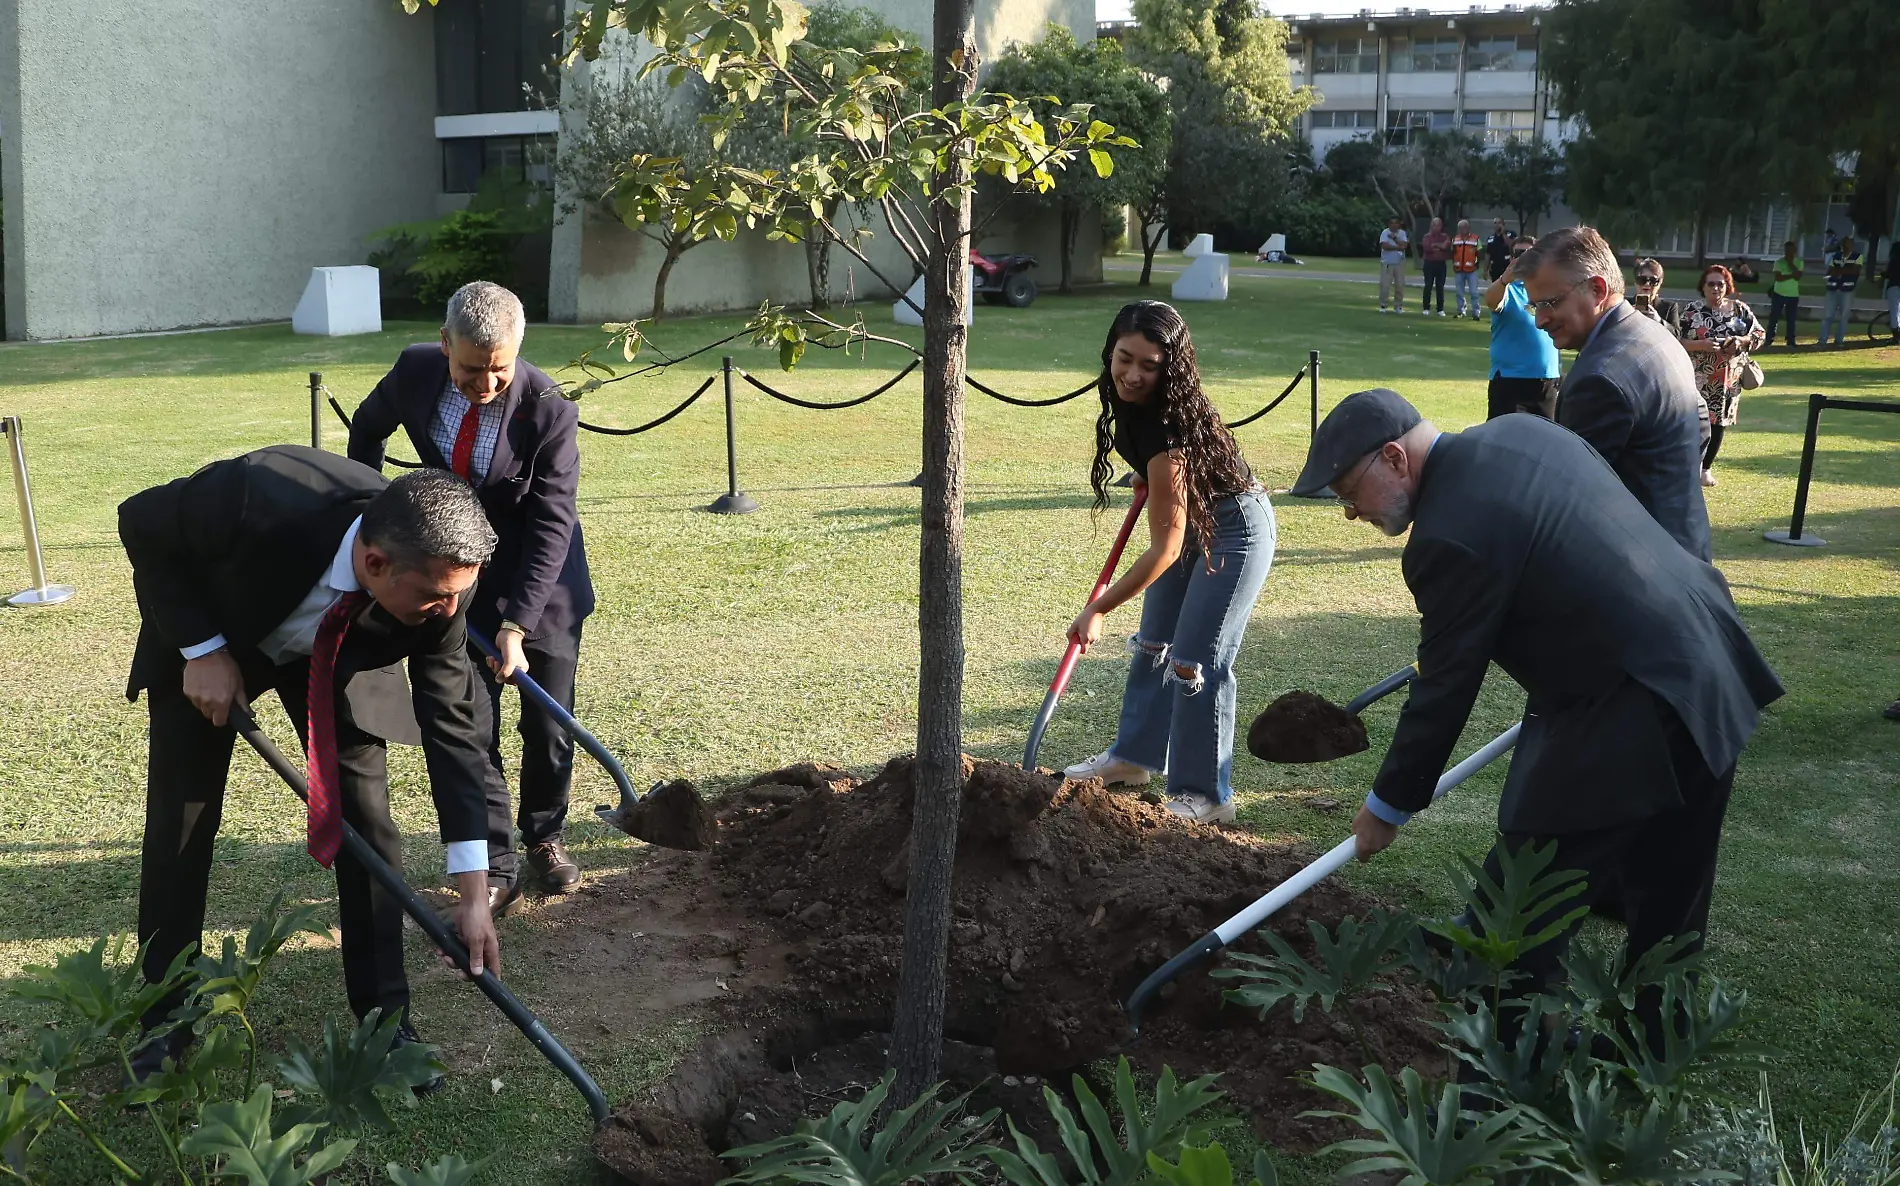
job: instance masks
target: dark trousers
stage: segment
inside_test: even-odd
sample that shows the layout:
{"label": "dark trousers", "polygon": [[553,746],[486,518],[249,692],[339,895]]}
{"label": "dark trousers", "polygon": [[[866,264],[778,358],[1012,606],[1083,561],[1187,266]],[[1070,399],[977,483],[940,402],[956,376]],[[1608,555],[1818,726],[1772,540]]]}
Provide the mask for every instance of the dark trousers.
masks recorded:
{"label": "dark trousers", "polygon": [[[142,851],[138,930],[143,971],[149,980],[159,980],[179,951],[202,942],[210,874],[236,732],[232,726],[215,727],[177,689],[148,691],[149,740],[146,821]],[[409,990],[403,963],[404,912],[399,904],[345,850],[334,861],[345,985],[350,1008],[360,1017],[379,1006],[387,1013],[409,1006]],[[389,812],[385,742],[338,719],[337,742],[342,817],[394,868],[402,868],[401,836]],[[307,658],[274,669],[258,655],[255,663],[244,663],[248,698],[274,686],[301,739],[306,727]],[[305,810],[288,787],[278,787],[273,774],[271,793],[285,818],[302,819]],[[179,1002],[164,1002],[147,1020],[155,1025]]]}
{"label": "dark trousers", "polygon": [[1705,445],[1703,452],[1702,465],[1705,470],[1712,468],[1722,443],[1725,430],[1725,426],[1712,419],[1709,428],[1709,438]]}
{"label": "dark trousers", "polygon": [[[471,655],[488,693],[486,701],[477,700],[478,727],[489,734],[489,768],[485,783],[489,828],[489,875],[492,882],[512,884],[518,877],[519,861],[513,837],[518,826],[523,848],[562,836],[567,815],[575,749],[571,735],[530,697],[521,695],[518,730],[522,743],[519,811],[513,810],[501,752],[500,708],[503,686],[494,677],[485,657],[471,649]],[[571,714],[574,701],[581,628],[578,623],[570,634],[550,639],[534,639],[523,643],[530,676]]]}
{"label": "dark trousers", "polygon": [[[1505,833],[1499,841],[1514,851],[1526,843],[1558,845],[1552,869],[1577,869],[1587,877],[1586,892],[1530,926],[1534,933],[1577,905],[1595,906],[1606,895],[1613,895],[1628,926],[1627,948],[1630,961],[1671,936],[1697,934],[1692,950],[1700,950],[1705,942],[1721,831],[1735,776],[1733,768],[1719,775],[1710,771],[1696,744],[1675,713],[1657,699],[1682,804],[1644,820],[1599,830],[1551,837]],[[1519,995],[1556,985],[1563,977],[1561,961],[1581,922],[1559,937],[1524,954],[1515,967],[1530,978],[1513,988]],[[1659,995],[1651,993],[1648,1002],[1639,1001],[1639,1015],[1651,1035],[1659,1034]],[[1501,877],[1495,846],[1484,864],[1491,877]]]}
{"label": "dark trousers", "polygon": [[1447,261],[1425,260],[1422,265],[1423,270],[1424,296],[1421,309],[1432,308],[1433,293],[1436,292],[1436,311],[1442,312],[1444,308],[1445,285],[1447,272]]}
{"label": "dark trousers", "polygon": [[1487,420],[1516,412],[1526,412],[1554,420],[1560,383],[1558,379],[1517,378],[1494,374],[1489,381]]}
{"label": "dark trousers", "polygon": [[1796,345],[1795,336],[1798,316],[1799,296],[1786,297],[1770,292],[1770,308],[1767,321],[1766,344],[1772,344],[1779,319],[1785,314],[1786,318],[1786,345],[1792,347]]}

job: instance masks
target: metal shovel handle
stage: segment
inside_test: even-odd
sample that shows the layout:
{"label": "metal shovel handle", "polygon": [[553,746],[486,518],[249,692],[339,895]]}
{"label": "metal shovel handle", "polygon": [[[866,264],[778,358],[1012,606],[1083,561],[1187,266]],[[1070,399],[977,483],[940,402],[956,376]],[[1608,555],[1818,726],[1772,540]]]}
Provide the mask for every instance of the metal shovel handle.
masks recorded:
{"label": "metal shovel handle", "polygon": [[1412,664],[1384,678],[1350,701],[1345,707],[1346,712],[1356,716],[1362,713],[1366,708],[1407,684],[1417,676],[1418,672],[1416,664]]}
{"label": "metal shovel handle", "polygon": [[[1065,651],[1044,701],[1032,725],[1026,745],[1022,769],[1036,770],[1036,759],[1042,738],[1052,718],[1058,701],[1068,685],[1081,652],[1080,645],[1072,640]],[[1104,592],[1112,582],[1121,557],[1145,504],[1147,489],[1145,484],[1136,487],[1131,503],[1108,556],[1088,599],[1091,603]]]}
{"label": "metal shovel handle", "polygon": [[[597,1126],[610,1115],[610,1104],[596,1083],[574,1057],[491,971],[486,968],[471,980],[548,1061],[567,1078],[584,1097]],[[439,917],[346,820],[342,824],[342,848],[400,903],[405,913],[466,976],[468,969],[468,950]],[[229,718],[239,733],[302,801],[309,798],[304,772],[288,760],[266,735],[245,703],[233,702]]]}
{"label": "metal shovel handle", "polygon": [[[622,808],[631,808],[640,798],[624,769],[610,750],[526,672],[522,670],[509,680],[538,705],[608,772],[620,791]],[[493,642],[471,625],[467,627],[467,635],[485,655],[499,661],[500,655]],[[598,814],[605,814],[618,809],[604,806],[596,809]]]}
{"label": "metal shovel handle", "polygon": [[[1138,1033],[1141,1015],[1163,986],[1242,936],[1353,859],[1356,847],[1356,839],[1350,836],[1165,963],[1141,983],[1127,1001],[1125,1008],[1132,1028]],[[1434,789],[1434,802],[1514,746],[1522,727],[1520,721],[1443,774]]]}

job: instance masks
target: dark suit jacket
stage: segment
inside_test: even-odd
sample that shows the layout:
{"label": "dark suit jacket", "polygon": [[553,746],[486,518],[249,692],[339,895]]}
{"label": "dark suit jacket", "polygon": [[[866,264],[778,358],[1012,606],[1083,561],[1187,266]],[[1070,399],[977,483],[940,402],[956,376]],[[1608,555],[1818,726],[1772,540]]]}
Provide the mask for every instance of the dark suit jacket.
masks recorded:
{"label": "dark suit jacket", "polygon": [[[301,446],[274,446],[206,466],[190,476],[134,495],[119,507],[119,532],[132,567],[141,628],[127,687],[128,700],[144,689],[178,689],[185,662],[179,650],[222,633],[241,667],[255,670],[268,664],[257,645],[295,610],[330,565],[351,524],[387,482],[375,471],[330,453]],[[486,739],[475,728],[474,701],[478,685],[466,651],[465,610],[410,628],[373,602],[354,620],[337,665],[338,717],[376,737],[423,744],[444,842],[485,838]],[[398,665],[407,659],[413,693]]]}
{"label": "dark suit jacket", "polygon": [[1645,818],[1680,803],[1661,714],[1673,709],[1717,776],[1731,769],[1758,723],[1759,709],[1780,696],[1782,687],[1747,635],[1720,572],[1684,551],[1623,487],[1607,464],[1576,436],[1536,416],[1512,413],[1461,433],[1440,435],[1422,471],[1402,568],[1422,618],[1417,675],[1374,789],[1381,800],[1405,811],[1426,807],[1492,661],[1528,692],[1525,721],[1500,806],[1501,831],[1547,835],[1586,831]]}
{"label": "dark suit jacket", "polygon": [[1622,301],[1606,314],[1601,329],[1576,358],[1560,389],[1556,421],[1584,438],[1607,460],[1630,492],[1681,546],[1703,561],[1711,559],[1710,527],[1701,483],[1701,403],[1692,365],[1685,350],[1671,332]]}
{"label": "dark suit jacket", "polygon": [[[477,492],[498,539],[495,554],[483,572],[468,617],[491,638],[503,618],[519,623],[536,640],[558,640],[573,633],[596,605],[575,503],[578,475],[577,408],[544,372],[522,361],[503,397],[503,425],[489,469]],[[400,425],[423,464],[446,469],[450,464],[431,440],[430,427],[438,400],[448,384],[448,360],[437,343],[409,346],[355,413],[349,438],[348,457],[378,470],[383,466],[386,440]]]}

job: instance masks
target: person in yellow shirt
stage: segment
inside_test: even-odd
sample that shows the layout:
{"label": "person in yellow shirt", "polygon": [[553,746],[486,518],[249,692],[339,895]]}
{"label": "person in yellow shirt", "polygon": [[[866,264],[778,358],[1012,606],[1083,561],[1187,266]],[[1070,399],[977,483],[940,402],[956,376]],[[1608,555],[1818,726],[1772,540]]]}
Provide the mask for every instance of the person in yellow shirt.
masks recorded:
{"label": "person in yellow shirt", "polygon": [[1795,338],[1803,264],[1796,254],[1797,248],[1795,241],[1785,242],[1783,255],[1773,262],[1770,292],[1770,309],[1767,322],[1766,343],[1772,344],[1779,319],[1786,314],[1786,345],[1792,349],[1796,344]]}

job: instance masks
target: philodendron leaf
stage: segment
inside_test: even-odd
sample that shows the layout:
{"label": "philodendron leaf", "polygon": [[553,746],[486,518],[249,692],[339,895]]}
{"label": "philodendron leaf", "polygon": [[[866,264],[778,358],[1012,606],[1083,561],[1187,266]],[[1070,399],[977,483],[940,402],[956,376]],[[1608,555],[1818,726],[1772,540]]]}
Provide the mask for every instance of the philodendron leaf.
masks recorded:
{"label": "philodendron leaf", "polygon": [[396,1125],[385,1106],[385,1099],[392,1095],[408,1107],[416,1105],[412,1088],[423,1084],[447,1069],[430,1046],[414,1043],[396,1047],[400,1015],[381,1016],[381,1010],[373,1010],[347,1036],[334,1018],[326,1019],[321,1040],[314,1051],[295,1038],[287,1039],[288,1055],[275,1061],[279,1073],[287,1084],[304,1097],[292,1111],[294,1119],[358,1132],[368,1128],[393,1129]]}
{"label": "philodendron leaf", "polygon": [[449,1154],[418,1170],[408,1170],[394,1163],[388,1163],[385,1167],[386,1175],[395,1186],[471,1186],[485,1167],[493,1160],[492,1156],[471,1164],[458,1155]]}
{"label": "philodendron leaf", "polygon": [[308,1186],[337,1168],[357,1145],[353,1139],[330,1142],[300,1162],[296,1158],[317,1135],[320,1125],[306,1123],[291,1126],[280,1136],[272,1137],[272,1090],[270,1084],[260,1084],[247,1100],[209,1104],[201,1108],[199,1125],[180,1144],[183,1155],[217,1160],[212,1177],[242,1181],[249,1186]]}

